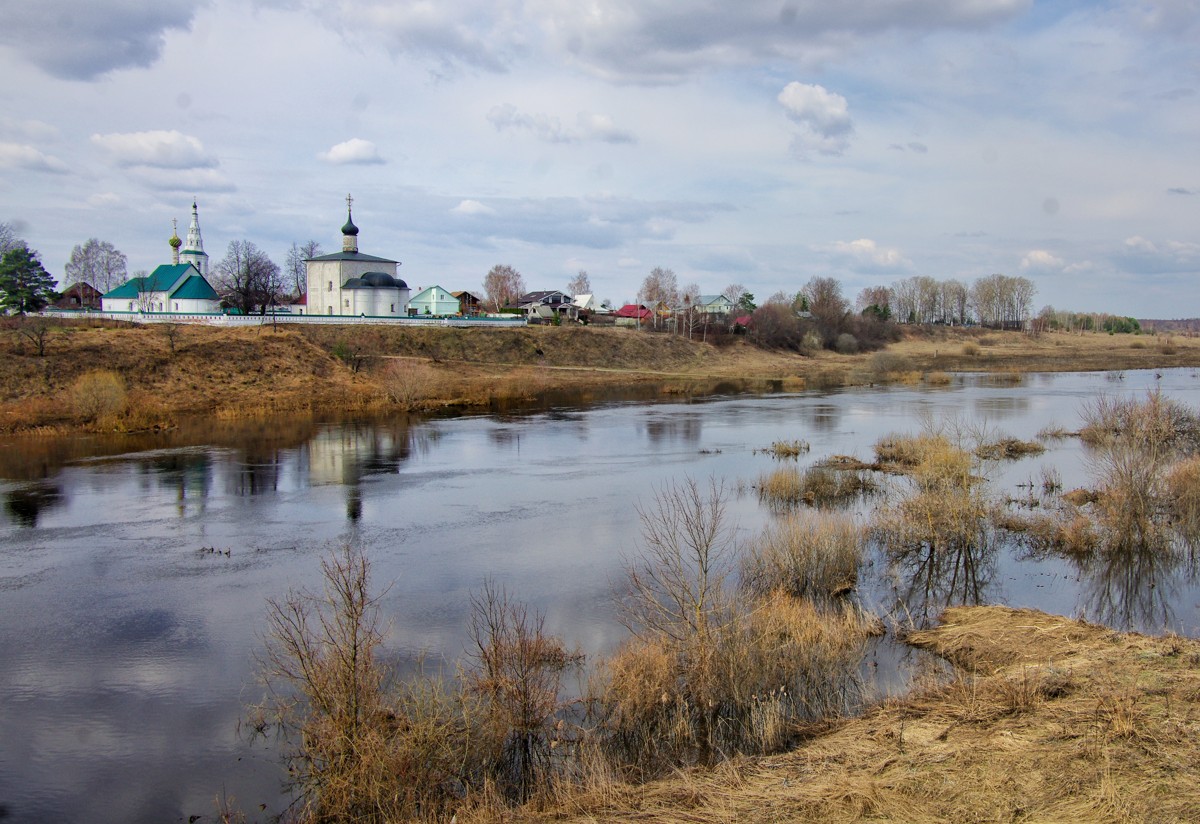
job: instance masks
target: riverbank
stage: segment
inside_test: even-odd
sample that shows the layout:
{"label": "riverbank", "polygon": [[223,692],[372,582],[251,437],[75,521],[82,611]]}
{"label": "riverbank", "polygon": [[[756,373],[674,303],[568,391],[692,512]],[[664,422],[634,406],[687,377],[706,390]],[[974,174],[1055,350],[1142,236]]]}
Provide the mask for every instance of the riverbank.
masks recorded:
{"label": "riverbank", "polygon": [[[996,607],[958,607],[947,610],[939,627],[910,634],[909,643],[933,652],[953,665],[954,674],[817,734],[793,751],[774,757],[734,760],[714,770],[683,772],[667,780],[639,786],[610,785],[568,798],[551,808],[503,817],[506,822],[769,822],[892,821],[915,822],[980,821],[1200,821],[1200,796],[1194,791],[1200,776],[1200,642],[1174,636],[1148,637],[1033,611]],[[459,815],[459,821],[491,821],[495,818]]]}
{"label": "riverbank", "polygon": [[234,420],[301,414],[381,414],[401,409],[482,408],[566,392],[583,402],[619,388],[640,387],[664,396],[835,387],[899,381],[939,380],[940,374],[955,371],[1077,371],[1200,366],[1200,338],[1050,333],[1034,337],[1022,333],[940,327],[902,329],[902,339],[881,352],[845,355],[825,351],[806,355],[761,350],[737,336],[713,343],[627,329],[575,327],[529,327],[517,330],[368,327],[326,327],[230,329],[175,325],[139,326],[83,321],[50,325],[39,342],[27,332],[32,321],[11,321],[0,340],[6,365],[0,376],[0,433],[137,431],[176,426],[182,417],[198,415]]}

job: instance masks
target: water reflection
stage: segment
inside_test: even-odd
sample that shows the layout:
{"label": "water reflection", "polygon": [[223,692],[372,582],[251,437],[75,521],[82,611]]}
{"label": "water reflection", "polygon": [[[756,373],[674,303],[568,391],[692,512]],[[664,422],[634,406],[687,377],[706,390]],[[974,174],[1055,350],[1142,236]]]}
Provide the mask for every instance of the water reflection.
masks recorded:
{"label": "water reflection", "polygon": [[57,485],[46,482],[14,488],[4,493],[4,511],[11,522],[22,527],[32,528],[37,526],[40,517],[46,510],[62,505],[65,499],[62,491]]}
{"label": "water reflection", "polygon": [[994,587],[997,571],[997,552],[995,544],[971,544],[955,542],[950,545],[929,544],[902,548],[887,553],[890,574],[894,582],[895,614],[919,627],[929,626],[948,606],[977,605],[993,602]]}
{"label": "water reflection", "polygon": [[695,445],[700,443],[703,428],[702,413],[682,410],[673,414],[649,413],[640,422],[640,428],[651,445],[677,444],[687,446]]}
{"label": "water reflection", "polygon": [[1023,394],[1014,393],[976,399],[974,406],[974,412],[979,419],[988,420],[999,420],[1026,415],[1030,411],[1031,398],[1026,390],[1021,390]]}
{"label": "water reflection", "polygon": [[[262,821],[283,810],[278,763],[270,753],[251,753],[233,739],[241,706],[258,697],[253,659],[261,644],[265,600],[295,587],[319,587],[319,557],[328,546],[354,539],[371,554],[389,623],[388,654],[394,659],[445,662],[450,671],[463,648],[470,592],[489,576],[547,615],[547,628],[590,654],[611,650],[626,635],[615,618],[610,584],[641,545],[635,507],[663,483],[687,476],[750,484],[777,464],[756,450],[777,441],[804,439],[813,446],[805,461],[865,452],[887,432],[920,430],[922,412],[971,415],[985,400],[1022,394],[1024,387],[979,387],[966,381],[947,392],[908,387],[693,402],[675,398],[649,406],[617,405],[587,410],[542,409],[535,414],[363,422],[269,421],[236,426],[207,421],[174,432],[128,438],[30,439],[0,450],[4,515],[0,520],[0,727],[4,750],[0,797],[16,820],[175,821],[212,813],[212,798],[223,787],[250,809],[267,803]],[[1169,620],[1188,635],[1200,635],[1200,593],[1191,561],[1106,556],[1073,570],[1063,558],[1024,558],[1008,546],[922,545],[876,559],[858,581],[865,601],[927,623],[948,605],[1000,602],[1070,613],[1085,605],[1091,616],[1123,623]],[[1007,404],[1020,432],[1033,433],[1052,421],[1078,429],[1077,404],[1108,386],[1102,376],[1061,375],[1029,404]],[[1004,489],[1030,481],[1043,461],[1079,464],[1077,445],[1037,458],[996,467],[994,483]],[[751,493],[730,500],[730,514],[747,537],[772,517]],[[1186,403],[1200,403],[1197,380],[1166,374],[1162,383]],[[1120,390],[1140,394],[1152,380],[1129,374]],[[128,786],[130,774],[139,778],[127,797],[110,800],[112,786]],[[1054,566],[1055,587],[1038,588]],[[232,555],[198,551],[216,545]]]}

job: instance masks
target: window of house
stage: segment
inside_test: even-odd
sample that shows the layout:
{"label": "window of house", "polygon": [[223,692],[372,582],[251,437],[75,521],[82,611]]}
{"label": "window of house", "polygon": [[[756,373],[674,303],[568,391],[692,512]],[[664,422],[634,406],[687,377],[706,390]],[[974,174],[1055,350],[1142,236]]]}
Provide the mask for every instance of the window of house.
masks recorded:
{"label": "window of house", "polygon": [[328,307],[328,315],[332,315],[332,306]]}
{"label": "window of house", "polygon": [[348,298],[344,300],[344,305],[347,309],[350,305],[350,302]]}
{"label": "window of house", "polygon": [[390,303],[390,307],[389,311],[394,314],[395,310],[395,303],[391,304]]}
{"label": "window of house", "polygon": [[174,311],[179,311],[179,303],[176,301],[174,304]]}
{"label": "window of house", "polygon": [[327,287],[327,291],[332,291],[332,285],[333,287],[332,281],[329,281]]}

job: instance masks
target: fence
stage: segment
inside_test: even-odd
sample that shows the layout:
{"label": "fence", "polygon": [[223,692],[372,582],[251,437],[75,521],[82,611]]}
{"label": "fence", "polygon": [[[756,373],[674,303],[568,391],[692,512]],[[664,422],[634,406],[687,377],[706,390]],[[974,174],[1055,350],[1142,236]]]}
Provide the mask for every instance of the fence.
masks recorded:
{"label": "fence", "polygon": [[238,327],[250,327],[277,324],[356,325],[377,325],[510,328],[525,327],[527,323],[524,317],[404,317],[300,315],[288,313],[242,315],[215,313],[84,311],[47,309],[39,313],[43,317],[86,319],[96,318],[141,323],[170,323]]}

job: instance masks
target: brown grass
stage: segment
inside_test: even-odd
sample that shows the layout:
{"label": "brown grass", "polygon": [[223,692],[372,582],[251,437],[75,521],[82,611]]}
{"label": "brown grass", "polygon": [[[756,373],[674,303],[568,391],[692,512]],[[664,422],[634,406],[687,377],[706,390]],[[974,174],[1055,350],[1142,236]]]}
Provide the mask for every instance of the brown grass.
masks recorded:
{"label": "brown grass", "polygon": [[[977,344],[974,330],[904,328],[902,339],[881,353],[846,355],[815,351],[805,356],[760,350],[740,339],[719,347],[682,337],[616,329],[547,326],[513,330],[377,327],[296,327],[229,329],[180,325],[168,337],[157,327],[83,321],[51,321],[52,333],[43,358],[14,329],[0,329],[0,353],[6,368],[0,371],[0,433],[78,427],[82,420],[62,398],[79,375],[103,367],[121,376],[129,393],[148,392],[167,419],[196,414],[219,414],[227,419],[337,409],[370,414],[400,407],[485,406],[556,390],[581,390],[656,385],[671,393],[824,389],[886,381],[917,381],[925,371],[1007,370],[1012,381],[1023,371],[1105,370],[1200,365],[1200,338],[1175,338],[1170,346],[1132,350],[1118,336],[1047,334],[1035,338],[1018,333],[989,332],[985,355],[962,355],[959,350]],[[439,379],[407,390],[388,377],[388,363],[406,359],[433,368]],[[353,365],[334,351],[357,352]]]}
{"label": "brown grass", "polygon": [[779,591],[795,597],[827,602],[849,593],[856,585],[859,567],[865,558],[865,531],[852,515],[829,512],[800,511],[772,523],[751,544],[742,558],[741,582],[744,589],[760,597]]}
{"label": "brown grass", "polygon": [[512,820],[588,822],[817,822],[895,821],[921,823],[970,821],[1188,821],[1200,819],[1200,668],[1200,644],[1192,640],[1124,634],[1061,617],[999,607],[962,607],[946,610],[941,627],[910,635],[910,642],[954,662],[957,674],[947,682],[926,686],[809,740],[788,753],[761,759],[742,759],[712,770],[693,770],[647,786],[608,786],[571,797],[570,803],[551,810],[518,815]]}

